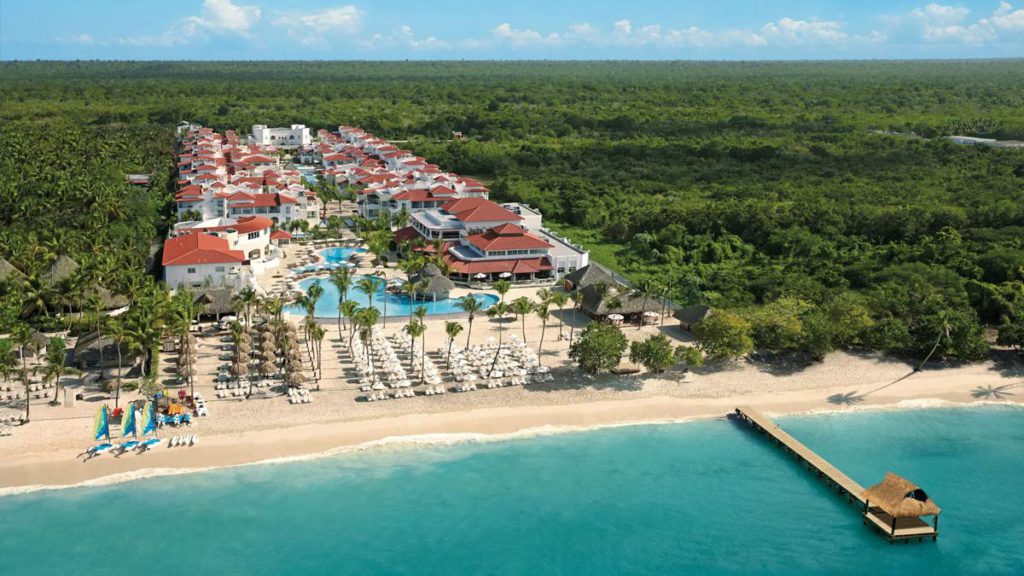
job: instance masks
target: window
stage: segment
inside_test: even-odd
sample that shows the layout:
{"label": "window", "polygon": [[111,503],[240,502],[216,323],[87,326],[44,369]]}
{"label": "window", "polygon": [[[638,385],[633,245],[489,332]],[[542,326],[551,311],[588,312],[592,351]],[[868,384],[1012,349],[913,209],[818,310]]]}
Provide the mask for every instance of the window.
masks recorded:
{"label": "window", "polygon": [[190,268],[187,268],[187,273],[190,274],[195,274],[196,272],[196,268],[192,267],[188,267]]}
{"label": "window", "polygon": [[254,239],[258,239],[260,235],[260,232],[256,231],[258,232],[253,232],[248,234],[248,239],[252,240]]}
{"label": "window", "polygon": [[223,266],[216,266],[215,269],[216,272],[221,272],[221,273],[225,272],[225,267]]}

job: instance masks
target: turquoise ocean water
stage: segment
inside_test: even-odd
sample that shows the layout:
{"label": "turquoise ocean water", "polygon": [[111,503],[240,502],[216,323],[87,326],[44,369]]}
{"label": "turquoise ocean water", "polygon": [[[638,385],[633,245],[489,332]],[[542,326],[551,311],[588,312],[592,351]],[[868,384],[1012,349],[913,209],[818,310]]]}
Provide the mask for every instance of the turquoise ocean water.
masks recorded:
{"label": "turquoise ocean water", "polygon": [[1024,574],[1024,408],[986,407],[792,417],[779,420],[786,429],[866,486],[891,469],[923,485],[943,509],[938,543],[890,545],[863,527],[856,510],[750,430],[726,420],[597,430],[488,443],[374,450],[322,459],[144,480],[103,487],[60,490],[0,498],[0,574],[123,574],[131,572],[210,574],[586,574]]}

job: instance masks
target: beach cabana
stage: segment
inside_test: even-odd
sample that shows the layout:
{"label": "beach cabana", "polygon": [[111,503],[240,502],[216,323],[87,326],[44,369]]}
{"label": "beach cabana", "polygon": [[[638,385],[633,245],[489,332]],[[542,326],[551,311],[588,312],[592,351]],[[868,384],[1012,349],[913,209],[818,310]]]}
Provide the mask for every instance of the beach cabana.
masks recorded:
{"label": "beach cabana", "polygon": [[[865,524],[877,529],[892,542],[898,540],[922,539],[926,537],[937,539],[938,529],[938,517],[941,510],[922,489],[908,480],[891,472],[887,472],[882,482],[864,490],[861,495],[865,500],[863,516]],[[931,516],[933,520],[931,525],[921,518]]]}
{"label": "beach cabana", "polygon": [[427,301],[432,301],[448,299],[450,293],[455,287],[454,283],[446,277],[436,265],[432,263],[428,263],[416,273],[409,275],[408,281],[416,286],[416,294],[417,298]]}

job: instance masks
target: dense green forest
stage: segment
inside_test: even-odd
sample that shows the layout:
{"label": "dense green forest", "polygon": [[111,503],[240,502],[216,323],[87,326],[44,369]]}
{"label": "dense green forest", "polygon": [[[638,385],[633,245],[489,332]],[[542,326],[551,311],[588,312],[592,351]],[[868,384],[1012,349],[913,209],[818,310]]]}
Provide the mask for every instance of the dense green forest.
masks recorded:
{"label": "dense green forest", "polygon": [[[113,290],[124,290],[166,215],[172,126],[189,119],[219,129],[247,131],[251,124],[305,124],[315,128],[352,124],[398,140],[445,168],[490,180],[496,199],[520,200],[541,207],[549,224],[591,247],[599,259],[638,281],[650,279],[664,286],[677,305],[702,302],[737,313],[761,349],[821,352],[838,347],[863,346],[925,356],[934,346],[947,358],[980,358],[988,352],[982,327],[1003,325],[1004,343],[1019,344],[1024,311],[1024,150],[959,146],[942,137],[954,133],[1024,141],[1024,61],[722,63],[652,62],[272,62],[195,63],[11,62],[0,64],[0,157],[0,254],[20,268],[40,268],[62,251],[86,260],[99,253],[111,261],[95,267],[119,271]],[[132,190],[122,182],[127,171],[155,172],[159,179],[149,191]],[[466,141],[450,141],[452,130],[464,132]]]}

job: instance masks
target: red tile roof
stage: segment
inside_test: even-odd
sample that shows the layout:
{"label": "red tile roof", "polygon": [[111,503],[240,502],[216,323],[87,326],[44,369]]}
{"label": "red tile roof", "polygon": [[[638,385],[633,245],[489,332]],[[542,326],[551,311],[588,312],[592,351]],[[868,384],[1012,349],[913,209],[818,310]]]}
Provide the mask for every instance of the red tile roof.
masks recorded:
{"label": "red tile roof", "polygon": [[469,235],[466,240],[482,251],[523,250],[551,248],[550,244],[539,238],[528,233],[520,227],[510,224],[504,224],[481,233]]}
{"label": "red tile roof", "polygon": [[513,222],[523,220],[520,216],[487,199],[481,198],[462,198],[442,205],[442,209],[461,221],[466,222],[477,222],[498,221]]}
{"label": "red tile roof", "polygon": [[394,238],[396,242],[406,242],[423,236],[412,226],[408,226],[397,230],[394,234]]}
{"label": "red tile roof", "polygon": [[284,230],[276,230],[271,233],[270,239],[273,240],[291,239],[294,237],[290,233]]}
{"label": "red tile roof", "polygon": [[163,258],[162,262],[164,266],[194,265],[228,263],[241,263],[245,261],[244,251],[230,250],[228,240],[207,234],[201,233],[194,233],[167,239],[164,245]]}

